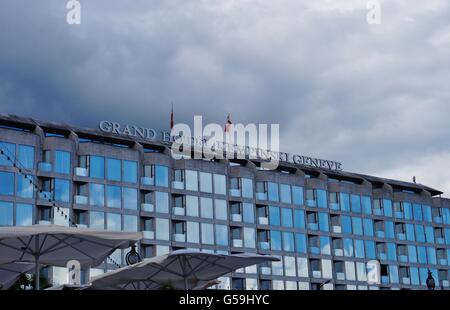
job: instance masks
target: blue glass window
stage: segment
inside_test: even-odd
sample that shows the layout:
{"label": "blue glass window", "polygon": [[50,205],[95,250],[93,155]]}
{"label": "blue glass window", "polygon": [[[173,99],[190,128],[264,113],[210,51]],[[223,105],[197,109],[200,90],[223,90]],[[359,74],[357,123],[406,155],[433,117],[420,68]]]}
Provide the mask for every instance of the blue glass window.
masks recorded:
{"label": "blue glass window", "polygon": [[108,157],[106,161],[107,163],[107,178],[108,180],[117,181],[121,181],[121,160],[109,158]]}
{"label": "blue glass window", "polygon": [[70,200],[70,183],[68,180],[56,179],[54,181],[54,199],[57,201],[65,202],[69,202]]}
{"label": "blue glass window", "polygon": [[[18,160],[24,168],[32,170],[34,167],[34,148],[33,146],[23,145],[19,145],[18,152]],[[1,158],[0,161],[1,163]]]}
{"label": "blue glass window", "polygon": [[362,219],[358,217],[352,217],[353,229],[353,233],[356,235],[363,235]]}
{"label": "blue glass window", "polygon": [[122,221],[121,214],[115,213],[107,213],[107,230],[117,231],[121,231],[122,229]]}
{"label": "blue glass window", "polygon": [[212,174],[210,173],[205,172],[201,172],[199,173],[200,177],[200,191],[203,192],[208,193],[212,193]]}
{"label": "blue glass window", "polygon": [[399,283],[398,268],[397,266],[393,265],[389,265],[389,270],[390,282],[395,284]]}
{"label": "blue glass window", "polygon": [[201,223],[201,231],[202,243],[205,244],[214,244],[214,228],[213,224],[203,223]]}
{"label": "blue glass window", "polygon": [[407,202],[403,202],[404,215],[405,219],[411,220],[413,219],[412,206],[411,204]]}
{"label": "blue glass window", "polygon": [[[136,183],[137,181],[137,162],[135,161],[130,161],[124,160],[123,163],[123,181],[125,182],[132,183]],[[168,170],[166,167],[166,172],[168,175]],[[158,175],[158,171],[156,174]]]}
{"label": "blue glass window", "polygon": [[305,215],[304,210],[294,210],[294,224],[295,228],[305,229]]}
{"label": "blue glass window", "polygon": [[354,240],[355,250],[355,257],[358,258],[364,258],[365,256],[364,245],[364,241],[362,240],[356,239]]}
{"label": "blue glass window", "polygon": [[417,249],[418,258],[418,262],[422,264],[427,264],[426,248],[423,246],[418,246]]}
{"label": "blue glass window", "polygon": [[158,186],[164,187],[168,187],[168,167],[164,166],[156,165],[155,168],[155,185]]}
{"label": "blue glass window", "polygon": [[90,183],[89,185],[90,205],[100,206],[104,206],[104,186],[105,185],[101,184]]}
{"label": "blue glass window", "polygon": [[[4,151],[4,153],[2,156],[0,153],[0,165],[3,166],[12,166],[12,162],[14,161],[16,152],[16,148],[15,144],[13,144],[5,142],[0,142],[0,150]],[[7,157],[10,157],[10,160],[7,160]]]}
{"label": "blue glass window", "polygon": [[33,206],[29,204],[16,204],[16,226],[27,226],[32,225],[33,221]]}
{"label": "blue glass window", "polygon": [[269,201],[279,202],[278,184],[277,183],[269,182],[268,183],[268,191]]}
{"label": "blue glass window", "polygon": [[413,285],[420,285],[419,272],[418,268],[414,267],[410,267],[410,271],[411,283]]}
{"label": "blue glass window", "polygon": [[426,242],[430,243],[434,243],[435,242],[434,237],[434,231],[433,227],[429,226],[426,226],[425,228]]}
{"label": "blue glass window", "polygon": [[254,223],[255,219],[254,209],[254,205],[250,203],[243,203],[242,207],[243,209],[243,222],[248,223]]}
{"label": "blue glass window", "polygon": [[62,151],[55,151],[55,172],[65,174],[69,174],[71,169],[71,156],[70,152]]}
{"label": "blue glass window", "polygon": [[346,233],[351,234],[352,232],[352,227],[351,218],[348,216],[341,216],[341,221],[342,229],[343,233]]}
{"label": "blue glass window", "polygon": [[428,263],[431,264],[435,265],[437,264],[436,251],[434,247],[427,247],[427,251]]}
{"label": "blue glass window", "polygon": [[387,243],[387,252],[388,260],[392,260],[393,261],[397,260],[396,246],[395,243]]}
{"label": "blue glass window", "polygon": [[292,232],[284,232],[282,233],[283,241],[283,250],[286,251],[290,252],[294,252],[294,236]]}
{"label": "blue glass window", "polygon": [[406,224],[406,236],[408,241],[415,241],[414,226],[413,224]]}
{"label": "blue glass window", "polygon": [[155,192],[155,205],[156,212],[161,213],[167,213],[169,212],[169,208],[168,193],[162,192]]}
{"label": "blue glass window", "polygon": [[351,195],[351,202],[352,212],[359,213],[361,213],[361,197],[358,195]]}
{"label": "blue glass window", "polygon": [[271,230],[270,233],[271,249],[281,251],[281,233],[282,232],[278,231]]}
{"label": "blue glass window", "polygon": [[91,211],[90,214],[90,228],[99,229],[103,229],[105,228],[104,217],[104,212],[97,212]]}
{"label": "blue glass window", "polygon": [[253,183],[252,179],[243,178],[241,179],[242,187],[242,197],[247,198],[253,198]]}
{"label": "blue glass window", "polygon": [[362,196],[362,203],[363,213],[365,214],[370,215],[372,214],[371,201],[371,197],[369,196]]}
{"label": "blue glass window", "polygon": [[423,205],[422,207],[423,211],[423,220],[427,222],[432,222],[432,212],[431,207],[427,205]]}
{"label": "blue glass window", "polygon": [[445,229],[444,231],[445,235],[446,244],[450,245],[450,229],[446,228]]}
{"label": "blue glass window", "polygon": [[417,263],[417,255],[416,246],[412,245],[408,245],[408,258],[410,263]]}
{"label": "blue glass window", "polygon": [[422,208],[420,204],[413,204],[413,211],[414,219],[418,221],[422,221],[423,220],[422,213]]}
{"label": "blue glass window", "polygon": [[324,190],[318,189],[317,191],[316,189],[317,199],[317,206],[320,208],[328,208],[327,197],[327,192]]}
{"label": "blue glass window", "polygon": [[365,244],[366,258],[371,259],[376,259],[375,249],[375,245],[374,241],[367,241],[366,239]]}
{"label": "blue glass window", "polygon": [[340,193],[340,203],[341,211],[350,211],[350,199],[349,194],[345,193]]}
{"label": "blue glass window", "polygon": [[104,167],[105,161],[103,157],[95,156],[90,156],[90,177],[93,178],[98,178],[103,179],[104,177]]}
{"label": "blue glass window", "polygon": [[113,208],[121,208],[122,198],[121,186],[107,186],[106,191],[107,192],[106,197],[106,202],[108,207]]}
{"label": "blue glass window", "polygon": [[290,204],[292,203],[291,196],[291,189],[290,185],[286,184],[280,184],[280,194],[281,202],[288,204]]}
{"label": "blue glass window", "polygon": [[391,217],[393,216],[392,205],[392,201],[387,199],[383,199],[383,203],[384,215],[387,217]]}
{"label": "blue glass window", "polygon": [[367,236],[374,236],[373,222],[372,219],[365,218],[363,219],[364,231],[364,235]]}
{"label": "blue glass window", "polygon": [[129,232],[137,232],[138,230],[137,220],[137,216],[129,215],[124,215],[123,218],[123,230]]}
{"label": "blue glass window", "polygon": [[279,226],[281,225],[280,216],[280,212],[278,207],[273,206],[269,206],[269,223],[270,225]]}
{"label": "blue glass window", "polygon": [[17,196],[24,198],[33,198],[34,185],[29,181],[33,178],[31,175],[28,175],[26,179],[25,176],[21,174],[17,174]]}
{"label": "blue glass window", "polygon": [[319,230],[321,231],[325,231],[325,232],[329,231],[329,224],[328,213],[319,212]]}
{"label": "blue glass window", "polygon": [[343,240],[344,248],[344,255],[347,257],[353,257],[354,253],[353,243],[353,239],[348,238],[344,238]]}
{"label": "blue glass window", "polygon": [[13,196],[14,194],[14,173],[6,172],[0,172],[0,195],[4,195]]}
{"label": "blue glass window", "polygon": [[331,255],[331,246],[329,237],[325,236],[320,236],[320,250],[322,255]]}
{"label": "blue glass window", "polygon": [[132,188],[124,187],[123,190],[123,205],[125,209],[128,209],[137,210],[138,201],[137,194],[137,190],[136,188]]}
{"label": "blue glass window", "polygon": [[416,241],[423,242],[425,242],[424,228],[423,225],[416,225],[415,227],[416,237]]}
{"label": "blue glass window", "polygon": [[299,253],[306,254],[307,250],[306,245],[306,237],[304,234],[296,233],[295,236],[296,248],[296,252]]}
{"label": "blue glass window", "polygon": [[0,226],[12,226],[13,224],[13,203],[8,202],[0,201]]}
{"label": "blue glass window", "polygon": [[394,235],[394,225],[392,221],[385,221],[385,234],[386,238],[395,238]]}
{"label": "blue glass window", "polygon": [[285,208],[281,208],[282,221],[281,225],[284,227],[293,227],[292,213],[292,209]]}
{"label": "blue glass window", "polygon": [[[213,218],[213,202],[211,198],[201,197],[200,199],[201,213],[201,217],[206,218]],[[247,206],[245,207],[248,209],[243,212],[248,214],[245,216],[249,217],[245,220],[249,220],[251,219],[251,215],[249,213],[253,211]],[[251,205],[249,206],[251,207],[253,206]]]}
{"label": "blue glass window", "polygon": [[215,225],[216,241],[216,243],[217,245],[226,246],[228,245],[228,227],[225,225]]}
{"label": "blue glass window", "polygon": [[293,202],[294,205],[299,205],[299,206],[304,204],[304,199],[303,188],[298,186],[292,186]]}

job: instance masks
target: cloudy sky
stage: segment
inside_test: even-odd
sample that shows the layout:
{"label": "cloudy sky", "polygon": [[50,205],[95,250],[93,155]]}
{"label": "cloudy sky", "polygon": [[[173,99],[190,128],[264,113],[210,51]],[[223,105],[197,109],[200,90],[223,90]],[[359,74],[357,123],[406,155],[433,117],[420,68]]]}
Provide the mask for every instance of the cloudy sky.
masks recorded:
{"label": "cloudy sky", "polygon": [[224,123],[227,113],[232,113],[233,122],[252,123],[279,123],[281,132],[281,150],[342,161],[345,170],[407,180],[417,175],[418,182],[443,190],[450,198],[450,2],[446,0],[381,0],[381,25],[369,25],[366,20],[367,0],[150,0],[81,0],[81,25],[66,24],[66,0],[1,0],[0,8],[0,113],[10,113],[94,128],[100,120],[105,119],[157,128],[167,128],[169,124],[170,102],[175,102],[175,121],[190,122],[194,115],[203,115],[207,122]]}

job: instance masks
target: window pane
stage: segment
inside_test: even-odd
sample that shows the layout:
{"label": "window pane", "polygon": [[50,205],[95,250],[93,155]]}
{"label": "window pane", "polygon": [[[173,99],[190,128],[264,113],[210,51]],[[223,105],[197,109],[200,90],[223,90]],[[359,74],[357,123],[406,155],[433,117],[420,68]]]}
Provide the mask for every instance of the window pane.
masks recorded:
{"label": "window pane", "polygon": [[201,217],[204,218],[213,218],[213,202],[211,198],[205,198],[201,197],[200,199],[201,205]]}
{"label": "window pane", "polygon": [[187,170],[185,171],[186,183],[186,190],[194,191],[198,191],[198,176],[197,171]]}
{"label": "window pane", "polygon": [[155,204],[156,212],[161,213],[168,213],[169,211],[168,193],[162,192],[155,192]]}
{"label": "window pane", "polygon": [[282,233],[283,241],[283,250],[286,251],[290,252],[294,252],[294,234],[290,232],[284,232]]}
{"label": "window pane", "polygon": [[250,179],[243,178],[241,179],[242,185],[242,197],[247,198],[253,198],[253,181]]}
{"label": "window pane", "polygon": [[296,233],[295,236],[295,240],[296,252],[306,254],[307,249],[306,248],[306,236],[303,234]]}
{"label": "window pane", "polygon": [[107,179],[110,180],[117,181],[121,181],[121,161],[117,159],[115,159],[107,158]]}
{"label": "window pane", "polygon": [[243,206],[243,221],[246,223],[254,223],[254,217],[255,219],[254,210],[254,205],[250,203],[243,203],[242,208]]}
{"label": "window pane", "polygon": [[155,229],[156,227],[156,239],[159,240],[164,240],[168,241],[170,239],[169,236],[169,220],[167,219],[156,218]]}
{"label": "window pane", "polygon": [[103,229],[105,228],[104,223],[104,213],[102,212],[95,212],[91,211],[90,214],[90,227],[96,229]]}
{"label": "window pane", "polygon": [[13,203],[8,202],[0,201],[0,226],[12,226],[13,224]]}
{"label": "window pane", "polygon": [[164,166],[156,165],[155,168],[155,185],[158,186],[164,187],[168,187],[168,167]]}
{"label": "window pane", "polygon": [[352,227],[351,218],[348,216],[341,216],[341,220],[342,230],[344,233],[352,233]]}
{"label": "window pane", "polygon": [[320,212],[319,215],[319,227],[320,231],[329,231],[329,226],[328,213],[324,213]]}
{"label": "window pane", "polygon": [[324,190],[317,189],[317,206],[320,208],[328,208],[327,197],[327,192]]}
{"label": "window pane", "polygon": [[305,227],[305,215],[303,210],[294,210],[294,222],[295,228],[299,228],[304,229]]}
{"label": "window pane", "polygon": [[32,225],[33,221],[33,206],[28,204],[16,204],[16,226],[27,226]]}
{"label": "window pane", "polygon": [[136,232],[138,231],[137,220],[137,216],[128,215],[124,215],[124,229],[122,230],[129,232]]}
{"label": "window pane", "polygon": [[293,202],[294,205],[303,205],[304,201],[303,203],[304,196],[303,198],[303,188],[298,186],[292,186]]}
{"label": "window pane", "polygon": [[351,202],[352,212],[359,213],[361,213],[361,200],[359,195],[351,195]]}
{"label": "window pane", "polygon": [[370,215],[372,213],[371,208],[371,200],[372,200],[370,196],[362,196],[362,205],[364,214]]}
{"label": "window pane", "polygon": [[256,233],[254,228],[249,228],[245,227],[243,228],[244,238],[244,247],[249,248],[255,248],[255,243]]}
{"label": "window pane", "polygon": [[278,188],[278,184],[276,183],[268,182],[268,189],[269,201],[271,201],[278,202],[279,200]]}
{"label": "window pane", "polygon": [[332,277],[332,264],[331,260],[328,260],[322,259],[322,278],[327,279],[331,279]]}
{"label": "window pane", "polygon": [[90,203],[91,205],[100,206],[104,206],[104,185],[100,184],[91,183],[89,184],[90,198]]}
{"label": "window pane", "polygon": [[71,167],[70,153],[65,151],[55,151],[55,172],[59,173],[68,174],[70,173]]}
{"label": "window pane", "polygon": [[189,216],[198,217],[199,215],[198,201],[198,197],[197,196],[193,196],[187,195],[186,198],[186,215]]}
{"label": "window pane", "polygon": [[413,211],[414,219],[418,221],[422,221],[423,218],[422,213],[422,209],[421,205],[417,204],[413,204]]}
{"label": "window pane", "polygon": [[271,249],[281,251],[281,233],[282,232],[278,231],[271,230],[270,233]]}
{"label": "window pane", "polygon": [[107,186],[107,206],[111,208],[121,208],[121,204],[122,198],[121,200],[122,195],[121,191],[121,187],[117,186]]}
{"label": "window pane", "polygon": [[199,237],[200,232],[199,223],[195,222],[187,222],[187,242],[192,243],[199,243],[200,241],[200,235]]}
{"label": "window pane", "polygon": [[345,193],[340,193],[340,202],[341,210],[344,211],[350,211],[350,201],[349,194]]}
{"label": "window pane", "polygon": [[373,259],[377,258],[376,257],[375,252],[375,245],[373,241],[365,241],[366,258]]}
{"label": "window pane", "polygon": [[99,178],[103,179],[104,177],[104,159],[103,157],[95,156],[90,156],[90,177],[93,178]]}
{"label": "window pane", "polygon": [[124,187],[123,190],[123,198],[124,208],[127,209],[137,210],[138,201],[137,194],[137,189],[135,188],[130,188]]}
{"label": "window pane", "polygon": [[6,195],[13,196],[14,194],[14,173],[6,172],[0,172],[0,195]]}
{"label": "window pane", "polygon": [[123,180],[124,182],[135,183],[137,182],[137,162],[124,160],[123,163]]}
{"label": "window pane", "polygon": [[344,238],[344,255],[347,257],[352,257],[354,255],[353,240],[348,238]]}
{"label": "window pane", "polygon": [[364,235],[367,236],[373,236],[373,223],[372,219],[363,218],[364,231]]}
{"label": "window pane", "polygon": [[354,240],[355,248],[355,257],[359,258],[363,258],[365,257],[364,244],[363,240]]}
{"label": "window pane", "polygon": [[[14,161],[16,152],[16,148],[15,144],[4,142],[0,142],[0,150],[2,150],[4,151],[4,155],[0,155],[0,166],[12,166],[12,162]],[[10,157],[10,160],[7,160],[7,157]]]}
{"label": "window pane", "polygon": [[329,237],[325,236],[321,236],[320,238],[320,242],[321,254],[324,255],[331,255],[331,248],[330,241]]}
{"label": "window pane", "polygon": [[215,218],[218,219],[223,220],[227,220],[227,213],[228,215],[227,209],[227,205],[225,200],[219,199],[215,199]]}
{"label": "window pane", "polygon": [[297,268],[298,276],[301,277],[305,277],[305,278],[309,277],[308,266],[308,262],[307,258],[299,257],[297,257]]}
{"label": "window pane", "polygon": [[[34,167],[34,147],[25,145],[19,145],[18,152],[18,160],[22,165],[24,168],[32,170]],[[1,158],[0,160],[0,166],[1,164]]]}
{"label": "window pane", "polygon": [[200,191],[203,192],[208,193],[212,193],[212,177],[211,173],[201,172],[200,173]]}
{"label": "window pane", "polygon": [[392,207],[392,201],[387,199],[384,199],[383,202],[384,215],[388,217],[392,217],[393,216]]}
{"label": "window pane", "polygon": [[17,196],[24,198],[33,198],[33,194],[34,188],[33,184],[29,181],[33,179],[33,176],[29,175],[28,175],[26,179],[25,176],[21,174],[17,174]]}
{"label": "window pane", "polygon": [[290,185],[286,184],[280,184],[280,194],[281,202],[288,204],[290,204],[292,203],[291,196],[291,189]]}
{"label": "window pane", "polygon": [[226,180],[225,175],[215,174],[214,175],[214,192],[215,194],[226,195]]}
{"label": "window pane", "polygon": [[215,230],[216,236],[216,244],[219,245],[224,246],[228,246],[228,227],[225,225],[215,225],[216,232]]}
{"label": "window pane", "polygon": [[286,208],[281,208],[281,212],[282,226],[285,227],[293,227],[292,214],[292,209]]}
{"label": "window pane", "polygon": [[117,231],[121,231],[122,230],[121,215],[116,213],[107,213],[107,230]]}
{"label": "window pane", "polygon": [[201,225],[202,244],[208,244],[213,245],[214,243],[214,233],[213,224],[203,223]]}
{"label": "window pane", "polygon": [[269,209],[269,223],[270,225],[279,226],[281,225],[280,220],[280,212],[278,207],[270,206]]}
{"label": "window pane", "polygon": [[54,198],[56,201],[69,202],[70,198],[70,184],[68,180],[55,179],[54,182]]}
{"label": "window pane", "polygon": [[358,217],[352,217],[353,229],[353,233],[357,235],[363,235],[362,223],[362,219]]}

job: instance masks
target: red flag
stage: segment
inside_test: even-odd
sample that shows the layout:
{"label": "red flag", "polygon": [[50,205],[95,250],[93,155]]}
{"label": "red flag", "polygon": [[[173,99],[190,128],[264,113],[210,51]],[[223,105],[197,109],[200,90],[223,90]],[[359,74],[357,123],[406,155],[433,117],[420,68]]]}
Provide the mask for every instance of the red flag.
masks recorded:
{"label": "red flag", "polygon": [[172,105],[170,120],[170,128],[173,129],[174,125],[174,117],[173,106],[173,102]]}
{"label": "red flag", "polygon": [[228,114],[226,124],[225,122],[224,130],[225,132],[229,132],[231,127],[233,123],[231,121],[231,116],[232,115]]}

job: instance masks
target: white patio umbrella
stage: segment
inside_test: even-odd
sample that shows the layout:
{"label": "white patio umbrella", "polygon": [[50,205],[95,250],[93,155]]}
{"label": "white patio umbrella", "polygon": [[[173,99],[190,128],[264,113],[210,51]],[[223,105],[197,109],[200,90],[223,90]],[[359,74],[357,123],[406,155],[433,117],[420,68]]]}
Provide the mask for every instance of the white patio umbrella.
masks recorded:
{"label": "white patio umbrella", "polygon": [[21,274],[31,272],[35,267],[35,263],[17,262],[9,263],[0,265],[0,290],[6,290],[12,286],[18,279]]}
{"label": "white patio umbrella", "polygon": [[51,225],[31,225],[33,226],[15,227],[0,227],[0,264],[20,261],[25,262],[34,262],[36,271],[36,289],[39,289],[39,273],[40,265],[49,265],[53,266],[66,267],[68,262],[72,260],[78,261],[83,269],[84,268],[98,265],[117,249],[124,249],[129,247],[142,238],[142,233],[136,233],[112,231],[100,230],[94,230],[87,228],[70,227]]}
{"label": "white patio umbrella", "polygon": [[200,289],[205,288],[214,280],[224,275],[241,268],[269,261],[280,261],[277,257],[266,255],[251,254],[247,253],[227,255],[223,254],[214,254],[190,250],[179,250],[168,254],[152,258],[133,265],[127,266],[116,270],[93,278],[91,284],[91,289],[160,289],[167,285],[177,289]]}

